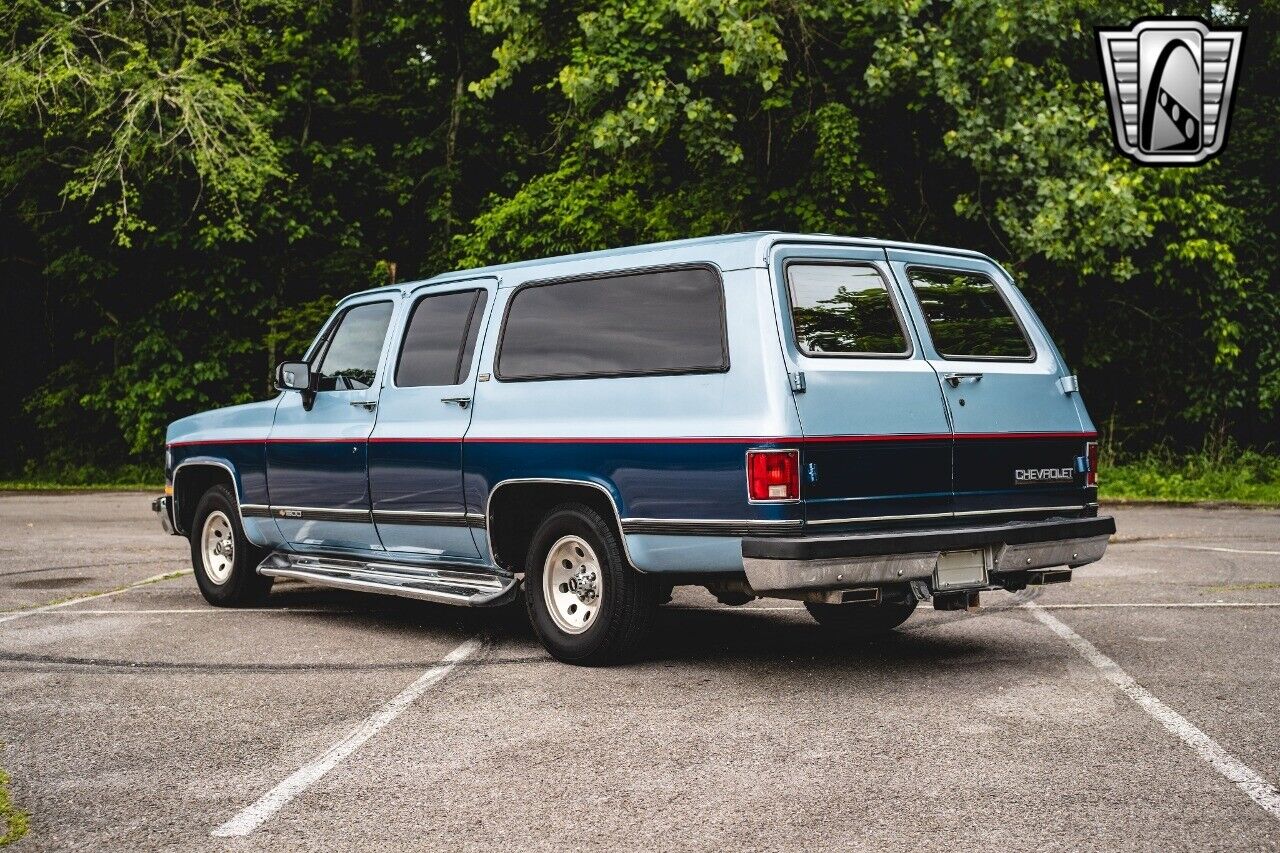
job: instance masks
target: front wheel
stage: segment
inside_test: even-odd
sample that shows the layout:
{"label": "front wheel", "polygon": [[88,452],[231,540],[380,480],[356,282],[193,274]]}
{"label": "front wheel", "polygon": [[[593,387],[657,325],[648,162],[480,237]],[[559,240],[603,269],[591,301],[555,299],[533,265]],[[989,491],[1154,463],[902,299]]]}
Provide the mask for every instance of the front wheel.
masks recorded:
{"label": "front wheel", "polygon": [[533,537],[526,561],[524,582],[529,620],[543,645],[551,655],[562,662],[588,666],[604,665],[633,655],[640,647],[652,621],[659,596],[658,583],[629,566],[617,535],[599,514],[585,505],[565,504],[549,512]]}
{"label": "front wheel", "polygon": [[805,607],[813,618],[825,628],[853,637],[870,637],[886,633],[898,627],[910,617],[916,608],[916,600],[910,599],[902,602],[889,602],[876,605],[858,604],[845,604],[805,603]]}
{"label": "front wheel", "polygon": [[197,506],[190,535],[190,541],[193,567],[199,589],[206,600],[215,606],[241,606],[260,602],[270,590],[274,578],[259,575],[256,570],[267,551],[251,544],[245,536],[235,499],[227,487],[219,485],[209,488]]}

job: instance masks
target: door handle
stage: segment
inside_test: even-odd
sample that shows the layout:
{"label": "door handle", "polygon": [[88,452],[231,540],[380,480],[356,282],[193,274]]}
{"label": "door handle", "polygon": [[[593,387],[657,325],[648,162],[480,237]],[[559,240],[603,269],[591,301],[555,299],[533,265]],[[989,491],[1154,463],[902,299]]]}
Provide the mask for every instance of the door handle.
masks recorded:
{"label": "door handle", "polygon": [[364,408],[367,411],[374,411],[378,405],[376,400],[372,400],[370,401],[350,401],[350,405],[354,407]]}
{"label": "door handle", "polygon": [[962,381],[978,382],[983,378],[983,373],[945,373],[942,378],[953,388],[957,388]]}
{"label": "door handle", "polygon": [[458,405],[460,408],[465,409],[471,404],[472,398],[470,397],[450,397],[446,398],[441,398],[441,402],[448,404]]}

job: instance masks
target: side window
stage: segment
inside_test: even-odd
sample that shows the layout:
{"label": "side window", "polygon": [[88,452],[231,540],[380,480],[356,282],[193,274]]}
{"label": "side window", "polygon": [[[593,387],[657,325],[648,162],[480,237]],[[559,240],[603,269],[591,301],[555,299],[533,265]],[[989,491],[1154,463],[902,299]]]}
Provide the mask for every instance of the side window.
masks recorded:
{"label": "side window", "polygon": [[317,372],[319,376],[317,390],[322,391],[367,389],[373,384],[381,351],[386,335],[393,307],[391,302],[375,302],[352,307],[342,315],[324,347]]}
{"label": "side window", "polygon": [[905,332],[893,304],[887,283],[878,270],[871,265],[794,263],[786,266],[795,338],[800,351],[807,355],[907,355],[910,350]]}
{"label": "side window", "polygon": [[414,305],[402,343],[395,375],[395,384],[400,387],[457,385],[468,375],[487,296],[486,290],[479,289],[423,296]]}
{"label": "side window", "polygon": [[518,290],[511,299],[503,331],[496,371],[499,380],[574,378],[727,371],[728,355],[724,320],[723,287],[718,273],[706,266],[638,272],[529,285]]}
{"label": "side window", "polygon": [[1014,315],[993,281],[979,273],[908,267],[908,276],[927,321],[935,347],[943,358],[1027,359],[1034,353]]}

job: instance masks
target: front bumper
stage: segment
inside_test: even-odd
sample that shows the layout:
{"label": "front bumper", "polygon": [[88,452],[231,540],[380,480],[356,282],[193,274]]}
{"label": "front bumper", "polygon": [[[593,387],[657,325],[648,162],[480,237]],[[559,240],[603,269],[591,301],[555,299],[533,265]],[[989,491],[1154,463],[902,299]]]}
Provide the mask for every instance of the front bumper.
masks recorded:
{"label": "front bumper", "polygon": [[158,514],[161,526],[165,533],[172,535],[177,535],[178,533],[173,517],[173,503],[172,496],[165,496],[154,498],[151,504],[152,511]]}
{"label": "front bumper", "polygon": [[757,593],[803,590],[828,590],[932,579],[941,552],[991,548],[991,576],[1061,566],[1075,567],[1100,560],[1116,527],[1112,517],[1094,517],[1022,522],[992,526],[782,538],[743,538],[742,555],[748,582]]}

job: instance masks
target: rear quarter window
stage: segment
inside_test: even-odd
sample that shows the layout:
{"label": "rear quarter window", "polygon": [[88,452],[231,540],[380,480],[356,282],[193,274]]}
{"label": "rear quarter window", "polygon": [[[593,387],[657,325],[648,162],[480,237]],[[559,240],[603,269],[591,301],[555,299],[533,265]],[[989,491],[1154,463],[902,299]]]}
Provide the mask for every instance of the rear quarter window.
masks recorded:
{"label": "rear quarter window", "polygon": [[964,271],[909,267],[908,277],[926,320],[936,350],[944,358],[1025,360],[1033,357],[1033,351],[1013,311],[991,279],[979,273]]}
{"label": "rear quarter window", "polygon": [[911,351],[885,279],[875,267],[866,264],[790,263],[786,269],[796,344],[802,353],[812,356],[905,356]]}
{"label": "rear quarter window", "polygon": [[729,365],[724,316],[723,287],[719,274],[708,266],[630,272],[525,285],[515,292],[508,306],[495,373],[500,380],[606,377],[726,371]]}

